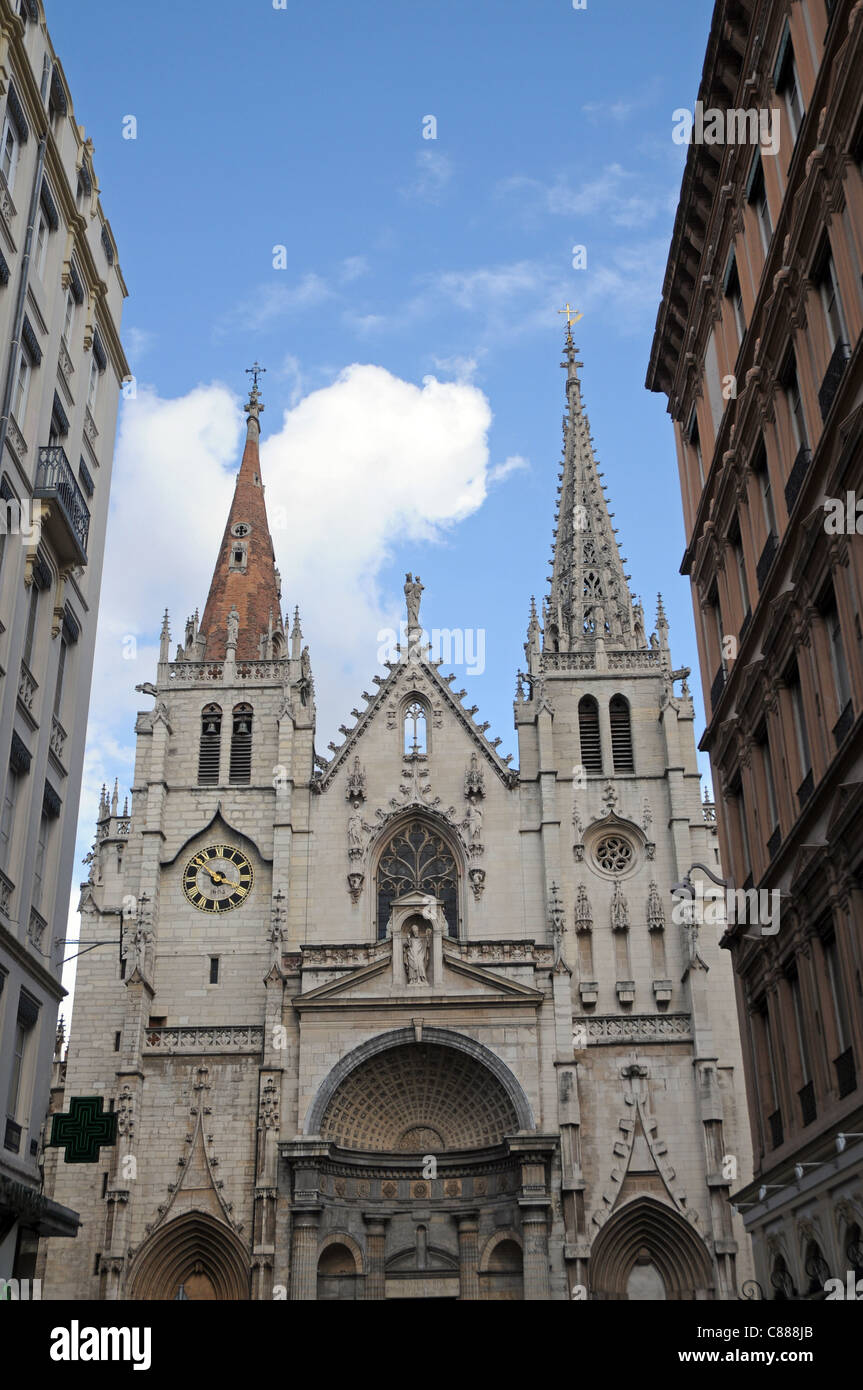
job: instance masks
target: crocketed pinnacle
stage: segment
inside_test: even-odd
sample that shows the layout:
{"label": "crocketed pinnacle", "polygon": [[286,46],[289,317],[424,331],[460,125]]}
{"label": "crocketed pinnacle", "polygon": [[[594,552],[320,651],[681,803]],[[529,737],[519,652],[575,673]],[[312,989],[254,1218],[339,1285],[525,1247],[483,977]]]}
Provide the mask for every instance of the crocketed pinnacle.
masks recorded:
{"label": "crocketed pinnacle", "polygon": [[544,651],[589,650],[600,637],[619,649],[638,646],[631,595],[593,452],[590,428],[582,402],[576,350],[569,325],[564,344],[565,359],[560,365],[567,370],[567,413],[564,419],[564,455],[552,552],[550,590],[545,606]]}
{"label": "crocketed pinnacle", "polygon": [[260,414],[263,409],[259,391],[255,385],[246,408],[247,430],[245,446],[234,495],[199,630],[205,639],[204,659],[224,659],[227,653],[229,630],[236,633],[235,660],[242,661],[284,655],[285,643],[280,604],[280,587],[266,511],[259,456]]}

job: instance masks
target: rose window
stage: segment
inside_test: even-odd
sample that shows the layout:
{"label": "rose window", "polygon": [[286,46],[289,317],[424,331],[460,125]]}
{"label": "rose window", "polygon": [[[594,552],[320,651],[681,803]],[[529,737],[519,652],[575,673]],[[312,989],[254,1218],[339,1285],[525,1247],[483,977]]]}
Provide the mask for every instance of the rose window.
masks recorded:
{"label": "rose window", "polygon": [[600,868],[609,873],[622,873],[631,866],[633,858],[633,847],[627,839],[619,835],[609,835],[602,838],[597,845],[595,851],[595,858]]}

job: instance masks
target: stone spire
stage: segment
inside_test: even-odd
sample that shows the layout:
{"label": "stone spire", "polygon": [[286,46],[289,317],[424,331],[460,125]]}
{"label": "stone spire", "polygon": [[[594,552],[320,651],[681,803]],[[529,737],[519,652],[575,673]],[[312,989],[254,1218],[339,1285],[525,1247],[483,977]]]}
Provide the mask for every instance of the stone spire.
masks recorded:
{"label": "stone spire", "polygon": [[564,419],[564,446],[551,563],[550,592],[544,608],[544,651],[589,650],[599,640],[618,648],[633,648],[639,644],[633,616],[632,599],[594,454],[589,424],[583,406],[575,346],[568,323],[562,365],[567,371],[567,413]]}
{"label": "stone spire", "polygon": [[280,591],[265,504],[259,457],[260,415],[263,408],[256,380],[246,407],[247,431],[245,446],[234,495],[200,626],[200,633],[205,642],[202,655],[206,659],[224,659],[229,645],[237,662],[284,656],[285,640],[281,616]]}

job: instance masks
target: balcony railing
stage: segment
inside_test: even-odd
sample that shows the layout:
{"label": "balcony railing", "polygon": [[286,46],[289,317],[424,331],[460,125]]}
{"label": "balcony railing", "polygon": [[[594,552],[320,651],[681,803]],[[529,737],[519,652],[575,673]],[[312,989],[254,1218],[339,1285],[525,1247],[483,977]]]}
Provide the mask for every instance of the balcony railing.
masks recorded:
{"label": "balcony railing", "polygon": [[836,344],[821,386],[818,397],[822,420],[826,420],[839,386],[850,356],[850,346],[845,340],[839,340]]}
{"label": "balcony railing", "polygon": [[798,1091],[798,1097],[800,1101],[802,1124],[805,1128],[815,1120],[817,1114],[813,1081],[810,1081]]}
{"label": "balcony railing", "polygon": [[797,797],[801,811],[811,797],[814,787],[814,776],[813,771],[811,767],[797,791]]}
{"label": "balcony railing", "polygon": [[756,571],[759,592],[763,589],[778,548],[778,538],[775,532],[771,531],[768,536],[757,564]]}
{"label": "balcony railing", "polygon": [[810,449],[805,444],[800,446],[793,466],[785,487],[785,497],[788,514],[791,514],[811,464],[812,457]]}
{"label": "balcony railing", "polygon": [[852,1048],[848,1047],[833,1063],[836,1074],[839,1098],[844,1098],[856,1089],[856,1072]]}
{"label": "balcony railing", "polygon": [[777,1110],[768,1117],[768,1124],[770,1129],[771,1141],[771,1147],[774,1149],[779,1147],[783,1142],[784,1137],[781,1112]]}
{"label": "balcony railing", "polygon": [[843,709],[838,720],[833,728],[833,736],[837,748],[840,747],[851,727],[853,723],[853,709],[852,702],[849,700]]}
{"label": "balcony railing", "polygon": [[62,447],[58,445],[40,446],[34,498],[56,504],[49,517],[49,529],[54,521],[54,512],[58,513],[59,525],[53,526],[52,540],[61,557],[79,565],[86,565],[90,514],[83,495]]}
{"label": "balcony railing", "polygon": [[718,670],[711,685],[711,711],[715,712],[722,695],[727,679],[727,674],[725,666],[721,665]]}

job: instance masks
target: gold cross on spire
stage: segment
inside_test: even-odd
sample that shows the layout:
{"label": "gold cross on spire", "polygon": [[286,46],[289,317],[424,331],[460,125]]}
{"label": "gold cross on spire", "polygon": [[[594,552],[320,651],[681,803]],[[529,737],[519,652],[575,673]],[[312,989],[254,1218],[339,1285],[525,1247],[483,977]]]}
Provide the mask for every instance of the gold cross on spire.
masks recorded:
{"label": "gold cross on spire", "polygon": [[567,301],[565,308],[557,310],[558,314],[567,314],[567,328],[570,332],[572,323],[577,322],[583,317],[583,313],[573,310]]}

